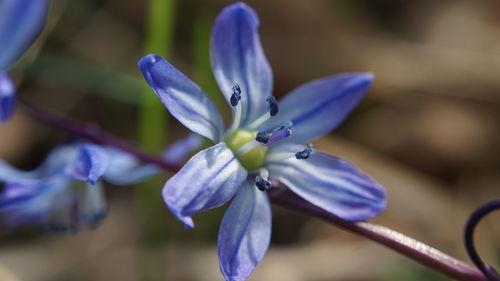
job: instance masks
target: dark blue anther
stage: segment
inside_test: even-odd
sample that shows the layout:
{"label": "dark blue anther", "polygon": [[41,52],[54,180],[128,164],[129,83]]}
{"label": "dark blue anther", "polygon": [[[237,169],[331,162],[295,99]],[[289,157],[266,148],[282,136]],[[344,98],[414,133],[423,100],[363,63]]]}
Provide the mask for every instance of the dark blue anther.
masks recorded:
{"label": "dark blue anther", "polygon": [[255,179],[255,184],[257,188],[261,191],[265,191],[269,190],[272,186],[272,182],[269,181],[257,176]]}
{"label": "dark blue anther", "polygon": [[261,142],[259,143],[267,144],[272,134],[268,132],[259,132],[256,137],[256,141]]}
{"label": "dark blue anther", "polygon": [[268,140],[267,145],[272,145],[272,144],[277,142],[290,136],[292,132],[290,129],[284,129],[272,133]]}
{"label": "dark blue anther", "polygon": [[268,96],[266,100],[269,104],[269,110],[270,116],[274,116],[279,113],[279,108],[278,103],[274,96]]}
{"label": "dark blue anther", "polygon": [[271,132],[276,132],[284,130],[290,130],[293,125],[294,124],[290,121],[285,121],[281,123],[278,127],[274,128]]}
{"label": "dark blue anther", "polygon": [[240,84],[236,84],[232,87],[233,93],[241,94],[241,89],[239,85]]}
{"label": "dark blue anther", "polygon": [[302,151],[296,153],[295,155],[296,159],[305,159],[309,158],[310,155],[312,151],[312,144],[308,144]]}
{"label": "dark blue anther", "polygon": [[232,96],[231,94],[230,102],[233,107],[237,106],[241,98],[241,89],[239,85],[237,84],[235,84],[232,88]]}
{"label": "dark blue anther", "polygon": [[288,137],[290,136],[292,132],[290,129],[293,125],[291,121],[285,121],[275,128],[269,131],[263,132],[259,132],[256,137],[256,140],[261,143],[264,144],[270,145],[278,141]]}

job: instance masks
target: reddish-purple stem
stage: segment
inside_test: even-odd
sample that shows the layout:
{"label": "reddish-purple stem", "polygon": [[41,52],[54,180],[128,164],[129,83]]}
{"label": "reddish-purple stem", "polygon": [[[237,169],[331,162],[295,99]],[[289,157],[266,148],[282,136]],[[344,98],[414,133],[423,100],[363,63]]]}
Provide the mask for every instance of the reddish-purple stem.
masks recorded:
{"label": "reddish-purple stem", "polygon": [[472,281],[476,280],[488,281],[479,270],[460,260],[454,258],[440,251],[425,244],[387,227],[367,222],[349,222],[335,216],[311,204],[290,192],[276,188],[273,188],[268,192],[271,199],[274,203],[287,208],[297,210],[325,220],[330,223],[365,237],[388,247],[419,262],[458,280],[464,280]]}
{"label": "reddish-purple stem", "polygon": [[[479,270],[434,248],[389,228],[369,222],[349,222],[341,219],[307,202],[289,191],[273,187],[268,193],[272,202],[278,205],[305,213],[325,220],[330,223],[386,246],[412,259],[458,280],[467,281],[488,281]],[[133,155],[142,161],[155,164],[167,170],[174,172],[180,168],[177,164],[169,163],[162,158],[145,152],[134,146],[96,127],[46,110],[25,101],[21,101],[28,113],[40,121],[76,136],[84,138],[96,143],[116,147]]]}
{"label": "reddish-purple stem", "polygon": [[25,107],[26,111],[36,119],[51,126],[64,131],[68,133],[102,145],[112,146],[134,155],[138,159],[145,162],[155,164],[167,170],[176,171],[180,169],[179,164],[170,163],[161,158],[156,155],[148,153],[129,143],[104,131],[97,126],[89,124],[66,117],[58,113],[55,113],[42,108],[28,102],[18,97],[17,100]]}

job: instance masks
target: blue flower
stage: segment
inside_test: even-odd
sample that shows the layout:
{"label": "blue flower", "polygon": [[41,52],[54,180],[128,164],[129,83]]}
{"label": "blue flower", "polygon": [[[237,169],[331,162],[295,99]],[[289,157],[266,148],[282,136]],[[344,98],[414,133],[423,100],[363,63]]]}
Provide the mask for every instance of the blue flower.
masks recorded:
{"label": "blue flower", "polygon": [[133,156],[115,149],[102,147],[94,144],[84,143],[57,146],[39,167],[31,171],[21,171],[17,169],[0,159],[0,183],[4,183],[4,187],[0,195],[0,217],[4,225],[8,227],[33,226],[56,232],[75,231],[87,227],[95,227],[105,217],[107,210],[103,189],[99,179],[103,178],[112,183],[119,185],[132,184],[158,173],[158,168],[153,165],[141,165]]}
{"label": "blue flower", "polygon": [[139,66],[146,80],[172,115],[193,132],[211,140],[216,144],[197,153],[164,186],[163,197],[170,210],[188,227],[194,227],[192,216],[199,212],[222,205],[234,197],[223,218],[218,239],[218,253],[221,272],[227,280],[244,280],[249,276],[268,248],[271,231],[271,209],[265,191],[272,186],[270,178],[283,183],[291,190],[314,205],[346,220],[357,221],[373,217],[385,208],[385,195],[383,187],[345,160],[313,150],[311,145],[301,145],[321,136],[338,126],[365,94],[374,78],[368,73],[350,73],[318,79],[298,87],[279,102],[272,96],[272,72],[263,52],[257,30],[259,23],[256,13],[244,3],[238,3],[225,8],[217,18],[212,32],[211,49],[211,62],[215,77],[224,96],[231,108],[233,117],[228,129],[224,130],[222,119],[214,104],[198,86],[158,55],[149,55],[139,60]]}
{"label": "blue flower", "polygon": [[0,123],[9,119],[13,113],[15,88],[12,82],[6,72],[22,55],[30,46],[40,33],[44,25],[49,5],[49,0],[4,0],[0,2],[0,98]]}

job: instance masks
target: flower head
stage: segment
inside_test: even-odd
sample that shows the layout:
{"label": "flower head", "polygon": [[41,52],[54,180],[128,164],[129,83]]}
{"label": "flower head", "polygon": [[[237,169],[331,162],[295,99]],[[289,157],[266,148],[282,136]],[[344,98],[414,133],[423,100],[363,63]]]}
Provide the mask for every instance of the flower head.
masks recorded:
{"label": "flower head", "polygon": [[311,145],[299,145],[324,135],[338,126],[364,95],[372,82],[373,76],[368,73],[350,73],[322,78],[300,86],[278,102],[272,94],[272,73],[263,51],[257,30],[259,22],[254,10],[242,3],[227,6],[217,18],[212,32],[211,51],[212,70],[219,86],[232,111],[232,122],[224,131],[222,119],[214,104],[198,86],[158,55],[148,55],[139,61],[139,66],[146,80],[173,116],[190,130],[213,141],[215,145],[199,152],[191,158],[177,174],[167,181],[163,190],[163,197],[171,211],[188,227],[194,227],[192,216],[197,213],[223,204],[234,198],[223,219],[219,233],[218,246],[220,269],[226,280],[245,280],[262,258],[269,244],[271,229],[271,213],[266,191],[272,186],[270,177],[283,183],[294,192],[311,203],[346,220],[357,221],[373,217],[385,208],[385,194],[381,186],[346,160],[313,150]]}
{"label": "flower head", "polygon": [[107,209],[102,186],[99,181],[102,177],[115,184],[132,184],[158,173],[158,168],[152,165],[139,166],[138,161],[130,155],[112,148],[106,148],[87,143],[78,143],[59,146],[54,149],[39,167],[31,171],[22,171],[14,168],[0,159],[0,183],[5,184],[0,196],[0,217],[3,224],[9,227],[28,226],[37,226],[49,231],[63,232],[68,231],[76,231],[85,227],[94,227],[106,216]]}
{"label": "flower head", "polygon": [[6,72],[24,53],[36,39],[43,27],[47,14],[50,1],[46,0],[4,0],[0,2],[0,98],[0,123],[9,119],[13,112],[14,104],[14,97],[15,89]]}

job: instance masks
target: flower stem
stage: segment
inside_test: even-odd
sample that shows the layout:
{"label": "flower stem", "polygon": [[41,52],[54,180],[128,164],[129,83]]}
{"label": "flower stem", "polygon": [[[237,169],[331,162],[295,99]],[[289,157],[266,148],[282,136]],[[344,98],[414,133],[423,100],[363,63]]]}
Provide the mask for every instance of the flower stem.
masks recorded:
{"label": "flower stem", "polygon": [[487,215],[493,211],[500,209],[500,200],[496,199],[482,206],[473,213],[470,217],[466,224],[464,235],[464,243],[469,256],[474,263],[478,269],[480,269],[487,278],[491,281],[496,281],[500,280],[500,274],[496,272],[494,268],[485,263],[480,257],[475,247],[473,239],[475,230],[480,221]]}
{"label": "flower stem", "polygon": [[[162,180],[158,177],[154,177],[146,181],[142,181],[140,188],[134,190],[141,224],[139,241],[141,250],[159,243],[167,243],[168,226],[168,217],[161,216],[164,206],[161,196],[156,196],[161,192]],[[175,21],[175,0],[146,0],[146,21],[144,47],[147,54],[153,53],[166,58],[170,57],[173,46],[173,37]],[[157,97],[147,83],[143,82],[143,102],[140,109],[139,122],[139,141],[143,150],[153,153],[158,153],[163,150],[169,136],[169,116],[163,105],[159,103]],[[138,279],[146,281],[158,280],[164,275],[168,267],[165,254],[154,255],[148,250],[139,252],[137,261],[138,269]]]}
{"label": "flower stem", "polygon": [[[145,45],[145,52],[157,54],[163,57],[169,57],[172,47],[172,40],[174,28],[174,16],[175,0],[149,0],[147,9],[147,19]],[[149,86],[144,82],[144,88],[143,103],[140,112],[140,122],[139,126],[140,132],[140,142],[143,148],[152,152],[160,152],[163,148],[164,142],[167,138],[168,116],[165,109]]]}
{"label": "flower stem", "polygon": [[484,275],[479,270],[460,260],[454,258],[440,251],[414,239],[387,227],[367,222],[348,222],[325,211],[311,204],[290,192],[276,188],[272,188],[268,193],[273,203],[291,209],[297,210],[325,220],[332,224],[360,235],[371,240],[388,247],[410,258],[427,266],[443,273],[457,280],[470,281],[487,281]]}
{"label": "flower stem", "polygon": [[144,162],[155,164],[167,170],[174,171],[178,170],[180,168],[178,164],[170,163],[159,157],[139,149],[139,148],[127,142],[104,131],[95,125],[89,124],[66,117],[58,113],[52,112],[30,103],[17,95],[18,102],[26,108],[26,112],[39,121],[66,132],[72,135],[77,136],[102,145],[108,145],[120,149],[133,155],[138,159]]}
{"label": "flower stem", "polygon": [[[325,220],[330,223],[388,247],[416,261],[457,280],[466,281],[488,281],[481,271],[462,261],[454,258],[434,248],[387,227],[367,222],[348,222],[321,209],[307,202],[289,191],[277,188],[273,188],[267,192],[272,202],[286,208],[299,211]],[[28,113],[40,121],[79,137],[84,138],[99,144],[113,146],[132,154],[142,161],[152,163],[172,172],[178,171],[180,167],[171,163],[166,162],[163,158],[146,153],[134,146],[101,130],[95,126],[71,119],[38,107],[25,101],[21,101]]]}

